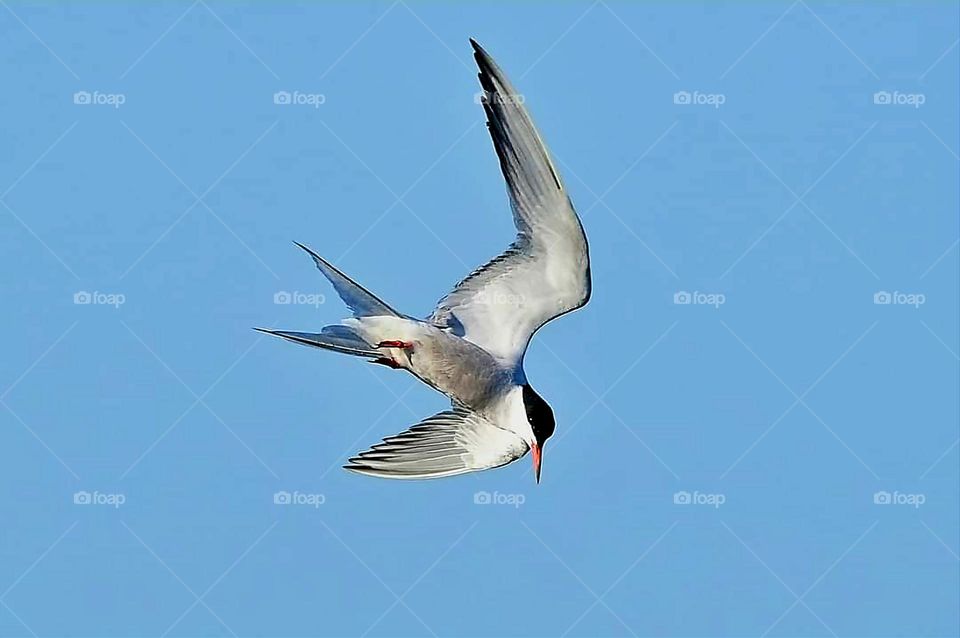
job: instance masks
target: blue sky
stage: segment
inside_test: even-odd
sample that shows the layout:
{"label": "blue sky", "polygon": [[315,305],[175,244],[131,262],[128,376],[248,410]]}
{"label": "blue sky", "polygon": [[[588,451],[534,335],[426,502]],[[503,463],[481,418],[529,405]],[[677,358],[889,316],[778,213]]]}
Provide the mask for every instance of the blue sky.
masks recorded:
{"label": "blue sky", "polygon": [[[815,3],[679,4],[246,4],[197,1],[149,6],[5,3],[1,8],[0,248],[4,262],[0,397],[3,544],[0,548],[0,636],[827,636],[958,635],[958,507],[958,10],[955,3],[838,6]],[[402,311],[421,316],[464,274],[504,248],[514,234],[504,189],[478,104],[470,36],[481,41],[513,79],[558,161],[593,248],[594,295],[588,307],[542,329],[526,356],[527,375],[558,415],[557,434],[546,449],[542,484],[535,486],[527,459],[497,471],[439,481],[392,482],[348,474],[339,468],[350,455],[444,407],[444,399],[404,374],[263,337],[252,326],[315,330],[346,312],[294,239],[308,244]]]}

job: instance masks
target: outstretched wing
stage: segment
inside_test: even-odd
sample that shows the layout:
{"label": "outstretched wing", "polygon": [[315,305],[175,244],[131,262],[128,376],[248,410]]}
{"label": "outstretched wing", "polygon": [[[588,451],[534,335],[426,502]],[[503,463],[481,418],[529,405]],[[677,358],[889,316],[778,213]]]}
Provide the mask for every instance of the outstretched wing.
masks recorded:
{"label": "outstretched wing", "polygon": [[429,319],[483,348],[508,365],[519,366],[532,334],[549,320],[587,304],[591,290],[588,247],[584,231],[551,159],[523,104],[523,96],[517,93],[489,55],[471,39],[480,73],[479,78],[483,91],[482,102],[488,121],[488,126],[507,186],[518,236],[505,252],[471,274],[440,302]]}
{"label": "outstretched wing", "polygon": [[458,406],[432,416],[396,436],[388,437],[381,443],[350,459],[345,469],[360,473],[384,478],[405,479],[439,478],[502,466],[520,457],[527,452],[528,446],[519,436],[493,425],[484,418],[465,408]]}

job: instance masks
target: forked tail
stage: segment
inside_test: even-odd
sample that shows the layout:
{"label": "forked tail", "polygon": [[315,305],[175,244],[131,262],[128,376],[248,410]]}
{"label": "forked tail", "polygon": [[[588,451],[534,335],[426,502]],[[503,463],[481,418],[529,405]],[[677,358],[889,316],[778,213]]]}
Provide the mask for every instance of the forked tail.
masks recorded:
{"label": "forked tail", "polygon": [[[297,242],[293,242],[310,255],[318,268],[331,283],[339,296],[350,309],[354,317],[391,316],[399,317],[403,316],[324,259],[309,248]],[[255,330],[283,338],[298,344],[321,348],[352,355],[379,358],[381,353],[377,351],[376,345],[368,343],[352,327],[341,324],[327,325],[318,333],[313,333],[256,328]]]}

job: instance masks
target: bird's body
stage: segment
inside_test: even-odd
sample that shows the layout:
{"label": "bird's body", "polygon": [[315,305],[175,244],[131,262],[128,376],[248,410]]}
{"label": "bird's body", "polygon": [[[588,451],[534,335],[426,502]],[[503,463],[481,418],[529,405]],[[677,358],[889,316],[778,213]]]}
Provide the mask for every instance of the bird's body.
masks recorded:
{"label": "bird's body", "polygon": [[403,317],[367,317],[345,319],[344,324],[352,327],[369,343],[378,344],[387,341],[398,340],[412,345],[408,348],[384,348],[383,356],[391,359],[398,367],[408,370],[424,382],[459,403],[479,412],[484,412],[504,394],[504,389],[514,385],[515,371],[504,366],[484,349],[429,322]]}
{"label": "bird's body", "polygon": [[547,321],[587,304],[591,290],[589,254],[584,231],[551,160],[520,98],[487,53],[473,41],[488,124],[508,187],[518,236],[506,251],[466,277],[440,302],[430,316],[422,321],[396,311],[302,244],[354,315],[317,333],[261,330],[298,343],[368,358],[373,362],[408,371],[451,399],[451,409],[433,416],[351,459],[347,470],[388,478],[433,478],[498,467],[532,451],[538,481],[542,448],[555,426],[552,410],[526,381],[522,359],[531,336]]}

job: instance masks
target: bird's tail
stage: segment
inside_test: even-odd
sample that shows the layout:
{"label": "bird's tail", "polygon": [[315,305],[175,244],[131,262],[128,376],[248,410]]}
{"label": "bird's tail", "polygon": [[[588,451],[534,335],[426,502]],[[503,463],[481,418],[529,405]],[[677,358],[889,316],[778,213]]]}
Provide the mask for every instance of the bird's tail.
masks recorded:
{"label": "bird's tail", "polygon": [[298,344],[316,347],[351,355],[378,358],[380,355],[373,344],[370,344],[357,334],[355,330],[348,326],[338,324],[324,327],[320,333],[313,333],[254,328],[258,331],[283,338]]}
{"label": "bird's tail", "polygon": [[[314,261],[317,267],[331,283],[341,299],[350,309],[354,317],[404,317],[306,246],[295,242],[297,246],[307,252]],[[358,356],[379,357],[376,346],[368,342],[351,326],[339,324],[324,327],[320,333],[312,333],[256,328],[258,331],[276,336],[301,344]]]}
{"label": "bird's tail", "polygon": [[380,299],[347,276],[312,250],[297,242],[293,242],[299,247],[308,253],[314,261],[317,267],[331,283],[342,300],[351,310],[354,316],[358,317],[373,316],[402,316]]}

